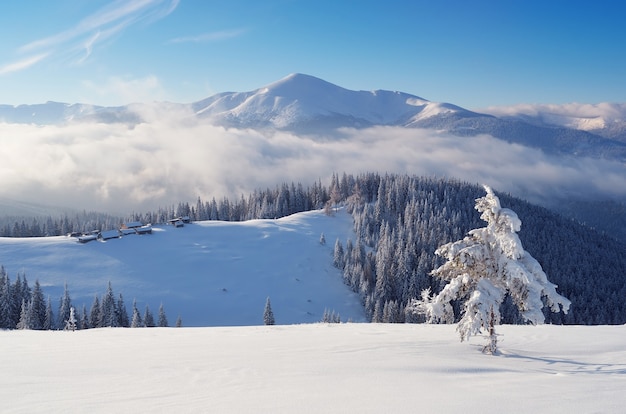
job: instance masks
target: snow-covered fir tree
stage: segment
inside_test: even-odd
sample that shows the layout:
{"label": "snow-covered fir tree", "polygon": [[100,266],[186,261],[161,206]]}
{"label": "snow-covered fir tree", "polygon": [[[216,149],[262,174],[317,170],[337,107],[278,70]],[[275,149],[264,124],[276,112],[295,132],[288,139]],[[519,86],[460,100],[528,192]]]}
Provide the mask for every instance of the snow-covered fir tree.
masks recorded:
{"label": "snow-covered fir tree", "polygon": [[65,325],[65,330],[68,330],[75,331],[77,327],[77,322],[78,322],[75,315],[75,311],[74,307],[70,307],[70,313]]}
{"label": "snow-covered fir tree", "polygon": [[143,319],[143,323],[145,327],[155,327],[156,325],[154,319],[154,317],[148,305],[146,305],[145,311]]}
{"label": "snow-covered fir tree", "polygon": [[32,302],[25,303],[27,302],[23,299],[21,305],[20,317],[18,323],[16,324],[16,328],[22,330],[27,330],[32,329]]}
{"label": "snow-covered fir tree", "polygon": [[118,326],[123,327],[129,327],[130,323],[128,314],[124,301],[123,296],[120,292],[118,299],[116,308],[118,316]]}
{"label": "snow-covered fir tree", "polygon": [[118,313],[116,307],[116,302],[111,283],[109,280],[106,292],[103,297],[101,302],[100,323],[99,325],[102,327],[115,327],[119,326],[119,322]]}
{"label": "snow-covered fir tree", "polygon": [[136,300],[133,300],[132,309],[132,316],[131,323],[130,327],[133,328],[143,327],[144,326],[142,318],[136,304]]}
{"label": "snow-covered fir tree", "polygon": [[39,330],[43,329],[45,318],[46,308],[46,304],[42,290],[38,278],[35,282],[33,289],[31,297],[32,307],[31,329]]}
{"label": "snow-covered fir tree", "polygon": [[102,310],[98,295],[95,295],[92,304],[89,314],[89,326],[92,328],[97,328],[102,327],[101,322],[102,324],[102,316],[101,318]]}
{"label": "snow-covered fir tree", "polygon": [[47,330],[55,329],[56,328],[54,315],[52,310],[52,306],[50,297],[48,297],[47,301],[43,327],[42,329]]}
{"label": "snow-covered fir tree", "polygon": [[275,320],[273,312],[271,306],[270,298],[268,297],[267,297],[264,309],[263,319],[265,325],[273,325],[275,324]]}
{"label": "snow-covered fir tree", "polygon": [[487,222],[487,227],[471,230],[465,238],[459,241],[445,244],[438,248],[435,253],[447,261],[431,273],[436,277],[448,283],[437,295],[431,295],[429,290],[424,291],[421,300],[416,300],[412,305],[416,311],[424,314],[428,322],[434,323],[438,322],[451,323],[455,318],[452,301],[463,300],[461,318],[458,323],[457,330],[462,340],[484,331],[488,332],[490,341],[485,350],[493,354],[497,349],[497,338],[494,326],[500,322],[500,307],[507,293],[519,310],[523,319],[533,324],[544,323],[543,307],[545,302],[552,312],[569,311],[570,301],[556,292],[556,285],[549,282],[539,263],[523,248],[517,233],[521,227],[521,222],[516,213],[509,209],[501,207],[499,199],[489,187],[485,186],[486,196],[477,199],[475,207],[481,214],[481,219]]}
{"label": "snow-covered fir tree", "polygon": [[64,283],[64,291],[62,296],[59,302],[59,310],[57,316],[57,326],[61,329],[66,326],[66,322],[70,317],[70,310],[72,307],[71,299],[68,288],[67,283]]}
{"label": "snow-covered fir tree", "polygon": [[341,319],[340,315],[333,310],[332,311],[326,308],[323,313],[321,321],[323,323],[340,323]]}
{"label": "snow-covered fir tree", "polygon": [[168,327],[169,325],[164,308],[163,304],[161,303],[159,308],[158,315],[158,327]]}

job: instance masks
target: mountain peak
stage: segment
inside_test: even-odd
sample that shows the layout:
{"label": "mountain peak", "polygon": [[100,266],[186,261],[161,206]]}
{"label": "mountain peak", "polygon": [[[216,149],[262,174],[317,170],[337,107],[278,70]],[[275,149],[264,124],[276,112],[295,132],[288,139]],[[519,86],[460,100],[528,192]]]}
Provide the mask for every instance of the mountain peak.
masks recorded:
{"label": "mountain peak", "polygon": [[316,77],[309,75],[298,73],[293,73],[258,90],[260,93],[268,93],[274,95],[292,98],[297,98],[301,99],[305,96],[309,95],[318,96],[325,94],[333,93],[337,90],[345,90],[345,89]]}

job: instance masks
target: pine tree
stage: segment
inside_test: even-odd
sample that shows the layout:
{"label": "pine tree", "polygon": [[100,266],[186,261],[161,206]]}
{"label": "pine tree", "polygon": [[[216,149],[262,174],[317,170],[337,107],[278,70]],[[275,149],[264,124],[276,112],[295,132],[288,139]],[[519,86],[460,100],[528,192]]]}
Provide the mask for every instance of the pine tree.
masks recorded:
{"label": "pine tree", "polygon": [[18,323],[16,324],[16,328],[22,330],[31,329],[32,306],[32,302],[27,303],[23,298],[21,305],[21,309],[20,316]]}
{"label": "pine tree", "polygon": [[33,318],[32,316],[32,324],[31,329],[39,330],[43,329],[44,321],[45,321],[46,305],[39,281],[37,279],[34,285],[31,297]]}
{"label": "pine tree", "polygon": [[464,300],[462,315],[457,327],[462,341],[484,330],[489,333],[490,341],[485,350],[493,355],[497,349],[497,338],[494,326],[500,322],[500,306],[507,292],[519,310],[524,320],[534,324],[544,323],[543,299],[551,311],[558,312],[562,309],[566,314],[571,302],[556,292],[556,285],[549,282],[539,263],[529,253],[524,250],[517,234],[521,227],[521,222],[514,211],[501,207],[499,199],[489,187],[485,186],[487,195],[477,199],[475,208],[481,213],[481,218],[488,223],[487,227],[473,230],[462,240],[441,246],[435,253],[447,261],[431,273],[448,283],[439,294],[432,297],[429,290],[422,292],[422,299],[413,303],[414,309],[424,314],[428,322],[441,322],[450,323],[454,321],[454,313],[451,301]]}
{"label": "pine tree", "polygon": [[82,311],[79,320],[78,325],[78,329],[82,330],[87,329],[89,329],[89,315],[87,310],[86,305],[83,304]]}
{"label": "pine tree", "polygon": [[161,303],[159,308],[158,315],[158,326],[161,327],[167,327],[169,326],[167,318],[165,313],[163,304]]}
{"label": "pine tree", "polygon": [[116,308],[116,303],[114,295],[110,281],[109,280],[107,290],[105,294],[102,299],[101,306],[101,321],[100,326],[105,327],[118,327],[118,316]]}
{"label": "pine tree", "polygon": [[143,319],[145,327],[155,327],[155,323],[153,315],[151,311],[150,310],[148,305],[146,305],[146,307]]}
{"label": "pine tree", "polygon": [[175,323],[175,327],[182,327],[182,319],[180,315],[177,318],[176,322]]}
{"label": "pine tree", "polygon": [[144,327],[143,322],[143,321],[139,311],[136,305],[136,300],[133,300],[132,311],[131,329],[132,328]]}
{"label": "pine tree", "polygon": [[75,331],[77,327],[77,321],[75,315],[75,311],[74,307],[70,307],[70,313],[65,325],[65,330],[68,330]]}
{"label": "pine tree", "polygon": [[55,321],[52,309],[51,300],[49,296],[47,300],[44,322],[42,328],[42,329],[47,330],[51,330],[56,328]]}
{"label": "pine tree", "polygon": [[343,270],[345,263],[344,251],[343,246],[339,239],[336,239],[333,255],[333,265],[337,268]]}
{"label": "pine tree", "polygon": [[267,296],[263,317],[265,326],[266,325],[273,325],[275,324],[275,320],[273,312],[271,306],[270,298],[268,297]]}
{"label": "pine tree", "polygon": [[122,294],[120,292],[119,297],[117,303],[118,325],[118,326],[123,327],[129,327],[130,325],[129,317],[127,311],[126,306],[125,306]]}
{"label": "pine tree", "polygon": [[15,326],[12,326],[12,305],[11,286],[9,278],[5,271],[3,267],[0,267],[0,329],[11,329]]}
{"label": "pine tree", "polygon": [[59,303],[59,311],[57,317],[57,326],[61,329],[66,326],[66,321],[68,321],[70,317],[70,309],[72,308],[71,299],[68,288],[67,283],[64,283],[64,291]]}
{"label": "pine tree", "polygon": [[94,295],[94,300],[91,307],[89,315],[89,326],[92,328],[97,328],[102,327],[101,323],[102,323],[102,311],[98,295]]}

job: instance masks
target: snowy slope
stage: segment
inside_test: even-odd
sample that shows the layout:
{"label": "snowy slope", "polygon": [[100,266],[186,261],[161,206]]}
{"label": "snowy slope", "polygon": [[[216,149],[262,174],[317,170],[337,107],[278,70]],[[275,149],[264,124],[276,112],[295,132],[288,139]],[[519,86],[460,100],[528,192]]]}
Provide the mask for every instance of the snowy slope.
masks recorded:
{"label": "snowy slope", "polygon": [[[0,238],[0,264],[4,265],[13,282],[17,272],[25,272],[31,285],[38,278],[44,290],[55,302],[61,296],[63,284],[67,282],[74,305],[80,311],[85,304],[90,309],[95,295],[102,296],[110,280],[115,293],[123,293],[129,313],[133,298],[137,299],[139,309],[143,312],[147,303],[154,314],[162,302],[172,325],[180,314],[184,326],[257,325],[264,323],[262,318],[266,297],[270,297],[277,324],[287,324],[320,321],[325,309],[334,310],[345,320],[364,321],[364,314],[359,298],[343,285],[340,272],[332,266],[332,250],[337,237],[344,242],[352,233],[351,216],[341,211],[331,218],[320,211],[312,211],[276,220],[256,220],[244,222],[222,222],[214,221],[191,223],[180,229],[169,226],[156,227],[151,235],[131,235],[118,239],[80,244],[73,238],[63,236],[46,238]],[[328,242],[324,247],[319,241],[322,232]]]}
{"label": "snowy slope", "polygon": [[476,336],[467,343],[460,343],[453,325],[311,324],[290,326],[256,327],[103,329],[72,332],[0,331],[0,396],[5,412],[88,413],[201,413],[556,413],[621,413],[626,405],[626,338],[623,326],[503,326],[499,328],[501,356],[488,356],[479,352],[485,340]]}

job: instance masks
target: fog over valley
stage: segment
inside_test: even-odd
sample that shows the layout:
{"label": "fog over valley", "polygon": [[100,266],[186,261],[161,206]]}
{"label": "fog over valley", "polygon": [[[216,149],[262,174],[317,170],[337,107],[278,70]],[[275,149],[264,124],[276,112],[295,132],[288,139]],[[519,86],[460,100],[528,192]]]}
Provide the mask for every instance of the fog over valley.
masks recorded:
{"label": "fog over valley", "polygon": [[553,197],[626,198],[625,167],[620,162],[589,158],[549,155],[539,150],[505,142],[489,136],[460,137],[432,130],[380,126],[363,129],[343,128],[331,133],[299,136],[285,131],[261,131],[214,126],[185,112],[164,112],[155,107],[154,113],[146,113],[144,105],[142,116],[150,121],[130,126],[122,123],[70,122],[58,125],[0,124],[2,166],[0,166],[0,197],[36,203],[92,210],[125,213],[183,201],[192,201],[199,196],[204,199],[241,196],[260,188],[272,187],[286,180],[309,185],[317,179],[327,182],[333,172],[357,173],[367,171],[392,172],[453,177],[464,181],[489,184],[495,188],[537,202],[543,202]]}

